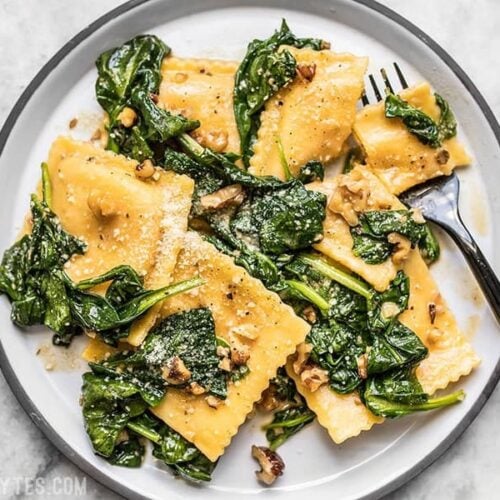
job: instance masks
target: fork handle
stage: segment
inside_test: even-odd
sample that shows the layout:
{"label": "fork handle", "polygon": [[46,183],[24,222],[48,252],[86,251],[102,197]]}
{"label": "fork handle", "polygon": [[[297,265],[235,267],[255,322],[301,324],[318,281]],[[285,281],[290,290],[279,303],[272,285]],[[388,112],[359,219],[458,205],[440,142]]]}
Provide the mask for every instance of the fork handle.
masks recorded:
{"label": "fork handle", "polygon": [[443,227],[451,236],[464,255],[473,272],[498,322],[500,323],[500,283],[494,271],[463,222],[458,212],[452,221],[434,221],[439,225]]}

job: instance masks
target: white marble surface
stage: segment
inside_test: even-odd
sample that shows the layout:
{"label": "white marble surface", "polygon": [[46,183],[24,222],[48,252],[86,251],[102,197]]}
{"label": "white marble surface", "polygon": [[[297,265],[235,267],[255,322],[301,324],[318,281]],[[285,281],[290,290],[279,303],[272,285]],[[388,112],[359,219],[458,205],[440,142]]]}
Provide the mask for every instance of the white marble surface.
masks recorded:
{"label": "white marble surface", "polygon": [[[42,65],[68,40],[100,15],[122,3],[117,0],[0,0],[0,124],[4,121],[10,109],[23,90]],[[500,3],[496,0],[382,0],[382,3],[392,8],[419,26],[430,35],[452,55],[472,78],[500,120],[500,72],[498,68],[498,54],[500,50]],[[498,387],[478,417],[458,441],[428,469],[387,498],[393,500],[399,499],[486,500],[500,497],[500,461],[498,449],[500,428],[500,387]],[[49,443],[24,412],[0,374],[0,498],[54,498],[44,494],[36,494],[11,482],[3,489],[2,478],[44,478],[47,485],[53,484],[54,478],[73,477],[81,479],[85,476]],[[118,497],[91,479],[86,478],[86,494],[77,497],[88,499],[113,499]]]}

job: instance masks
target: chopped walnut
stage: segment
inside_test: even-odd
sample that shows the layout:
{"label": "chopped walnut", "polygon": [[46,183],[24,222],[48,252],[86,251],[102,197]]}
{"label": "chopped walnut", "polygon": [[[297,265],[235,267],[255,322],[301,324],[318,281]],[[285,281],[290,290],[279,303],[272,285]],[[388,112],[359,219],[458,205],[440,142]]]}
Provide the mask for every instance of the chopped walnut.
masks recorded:
{"label": "chopped walnut", "polygon": [[230,358],[228,357],[223,357],[219,363],[219,368],[224,371],[229,372],[232,370],[233,366]]}
{"label": "chopped walnut", "polygon": [[147,159],[135,166],[135,173],[136,177],[142,180],[151,178],[155,173],[155,169],[154,165],[150,159]]}
{"label": "chopped walnut", "polygon": [[317,317],[316,312],[312,306],[307,306],[303,311],[302,313],[304,317],[308,322],[312,324],[316,323],[317,319]]}
{"label": "chopped walnut", "polygon": [[244,193],[241,184],[233,184],[220,189],[210,194],[200,197],[200,203],[203,208],[209,210],[215,210],[230,206],[240,205],[244,199]]}
{"label": "chopped walnut", "polygon": [[128,128],[132,127],[137,119],[137,115],[136,113],[132,108],[128,107],[124,107],[122,111],[120,112],[118,116],[118,120],[121,122],[124,127]]}
{"label": "chopped walnut", "polygon": [[221,345],[219,345],[218,347],[217,345],[216,352],[217,356],[224,358],[225,357],[229,357],[230,355],[230,349]]}
{"label": "chopped walnut", "polygon": [[449,152],[445,149],[440,149],[436,154],[435,156],[436,160],[439,165],[443,165],[447,163],[450,157],[450,156]]}
{"label": "chopped walnut", "polygon": [[181,358],[177,356],[173,356],[173,357],[169,359],[165,365],[162,370],[162,377],[170,384],[175,385],[179,385],[184,383],[188,381],[191,377],[191,372],[185,365]]}
{"label": "chopped walnut", "polygon": [[299,77],[303,80],[310,82],[312,81],[315,75],[316,69],[316,64],[312,63],[314,64],[298,64],[297,67],[297,73]]}
{"label": "chopped walnut", "polygon": [[292,366],[294,371],[297,375],[301,374],[309,358],[310,353],[314,347],[308,343],[303,343],[298,346],[295,359]]}
{"label": "chopped walnut", "polygon": [[320,388],[324,384],[328,383],[329,379],[328,372],[316,366],[305,368],[300,375],[300,377],[305,386],[312,392],[314,392]]}
{"label": "chopped walnut", "polygon": [[392,302],[384,302],[381,307],[381,314],[384,319],[390,319],[399,314],[400,310],[399,306],[396,303]]}
{"label": "chopped walnut", "polygon": [[361,379],[365,380],[368,376],[367,370],[368,366],[368,357],[366,353],[357,358],[357,361],[358,373]]}
{"label": "chopped walnut", "polygon": [[240,366],[245,365],[250,357],[250,351],[248,346],[242,344],[237,347],[231,347],[231,360],[236,366]]}
{"label": "chopped walnut", "polygon": [[331,43],[327,41],[323,40],[322,40],[320,45],[320,49],[323,50],[327,50],[331,48]]}
{"label": "chopped walnut", "polygon": [[275,452],[266,447],[258,446],[253,445],[252,448],[252,457],[256,459],[261,467],[261,471],[256,471],[256,475],[258,479],[267,485],[271,485],[278,477],[282,475],[285,467],[285,465],[281,457]]}
{"label": "chopped walnut", "polygon": [[218,408],[223,402],[222,400],[212,395],[210,395],[205,398],[205,399],[209,407],[210,406],[212,408]]}
{"label": "chopped walnut", "polygon": [[368,199],[370,195],[370,187],[367,181],[363,179],[356,180],[346,175],[341,175],[338,179],[337,187],[334,191],[328,205],[329,210],[335,213],[341,214],[350,226],[355,226],[359,223],[358,214],[368,208]]}
{"label": "chopped walnut", "polygon": [[196,395],[200,395],[206,392],[204,388],[196,382],[191,382],[188,387],[187,389],[191,394]]}
{"label": "chopped walnut", "polygon": [[152,101],[156,104],[160,103],[159,102],[159,98],[158,94],[154,93],[150,93],[150,97]]}
{"label": "chopped walnut", "polygon": [[392,255],[392,260],[394,264],[398,265],[404,262],[408,257],[412,249],[410,240],[404,236],[397,233],[390,233],[388,236],[388,240],[390,243],[395,245],[395,250]]}
{"label": "chopped walnut", "polygon": [[276,391],[276,386],[271,383],[267,389],[263,392],[261,398],[258,402],[257,405],[259,409],[269,412],[277,409],[283,406],[284,402],[277,396]]}
{"label": "chopped walnut", "polygon": [[201,145],[219,153],[224,151],[228,144],[228,135],[226,131],[220,130],[208,132],[201,130],[197,130],[192,133],[193,138]]}

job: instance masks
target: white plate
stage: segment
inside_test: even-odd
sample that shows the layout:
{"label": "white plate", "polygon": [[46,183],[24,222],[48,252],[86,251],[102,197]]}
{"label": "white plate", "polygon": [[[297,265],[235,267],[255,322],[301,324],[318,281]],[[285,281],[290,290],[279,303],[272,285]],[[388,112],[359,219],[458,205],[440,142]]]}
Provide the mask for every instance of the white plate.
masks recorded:
{"label": "white plate", "polygon": [[[94,128],[99,111],[93,92],[95,58],[105,49],[113,47],[138,34],[148,31],[159,35],[180,56],[241,58],[248,42],[255,37],[268,37],[285,16],[295,34],[330,39],[335,50],[371,56],[371,72],[398,60],[411,83],[426,78],[450,101],[460,123],[460,134],[474,156],[473,166],[461,172],[463,216],[486,254],[492,258],[492,249],[500,243],[498,232],[494,233],[490,220],[500,220],[500,205],[497,184],[486,180],[495,177],[500,155],[498,123],[475,87],[451,58],[422,32],[391,11],[371,1],[333,0],[286,1],[190,0],[133,0],[104,16],[72,40],[40,72],[17,103],[0,134],[0,250],[9,247],[27,211],[29,192],[33,190],[51,141],[60,133],[68,133],[67,124],[72,117],[81,116],[75,134],[87,138]],[[435,460],[473,420],[490,394],[499,377],[500,334],[462,258],[450,240],[442,234],[443,257],[432,271],[464,330],[468,333],[483,362],[479,369],[458,384],[469,394],[464,403],[445,410],[387,422],[338,447],[332,443],[324,430],[315,423],[288,442],[280,451],[287,464],[286,473],[272,489],[273,498],[304,498],[304,493],[320,498],[375,498],[402,484]],[[257,421],[253,420],[244,425],[217,467],[211,484],[197,488],[175,478],[151,459],[138,471],[113,467],[93,454],[85,433],[78,403],[83,365],[78,370],[46,372],[47,356],[34,356],[41,343],[50,341],[49,334],[40,329],[24,334],[10,324],[8,300],[0,298],[0,359],[4,374],[25,409],[44,432],[73,462],[105,485],[130,498],[231,498],[264,492],[252,473],[256,466],[248,455],[251,443],[265,443]]]}

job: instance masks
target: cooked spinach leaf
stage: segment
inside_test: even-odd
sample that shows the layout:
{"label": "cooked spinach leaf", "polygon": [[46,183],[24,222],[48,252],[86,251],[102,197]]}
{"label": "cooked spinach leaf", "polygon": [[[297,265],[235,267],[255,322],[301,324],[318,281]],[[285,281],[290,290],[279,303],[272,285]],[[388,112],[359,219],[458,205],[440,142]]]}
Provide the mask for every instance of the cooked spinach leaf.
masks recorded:
{"label": "cooked spinach leaf", "polygon": [[400,97],[390,93],[386,96],[385,103],[385,116],[388,118],[400,118],[405,126],[408,128],[409,132],[416,136],[420,142],[431,147],[436,148],[440,147],[443,141],[455,136],[456,134],[456,122],[448,103],[439,94],[435,94],[436,103],[442,111],[438,124],[427,114],[405,101]]}
{"label": "cooked spinach leaf", "polygon": [[289,50],[279,48],[285,45],[300,48],[307,47],[317,50],[328,47],[322,40],[307,38],[298,38],[292,33],[284,19],[279,30],[275,32],[271,37],[265,40],[254,40],[248,45],[247,52],[236,73],[233,100],[234,111],[241,142],[241,153],[244,164],[248,167],[250,158],[253,153],[253,147],[260,124],[260,114],[266,102],[283,87],[287,85],[295,77],[297,63]]}
{"label": "cooked spinach leaf", "polygon": [[250,210],[250,225],[257,233],[259,246],[264,254],[280,255],[287,252],[301,250],[320,240],[323,234],[323,221],[325,217],[326,197],[321,193],[315,191],[307,190],[300,181],[293,181],[273,191],[256,194],[253,198]]}
{"label": "cooked spinach leaf", "polygon": [[351,235],[353,239],[353,253],[369,264],[378,264],[383,262],[392,254],[397,246],[388,240],[390,233],[397,233],[409,239],[412,246],[421,245],[432,258],[436,258],[439,253],[439,245],[428,228],[427,223],[416,220],[411,210],[372,210],[360,214],[358,226],[351,227]]}
{"label": "cooked spinach leaf", "polygon": [[[140,161],[153,157],[156,143],[162,143],[171,138],[198,127],[200,123],[171,113],[158,107],[154,101],[161,81],[161,64],[164,57],[169,54],[170,49],[154,35],[140,35],[120,46],[102,53],[96,61],[98,76],[96,83],[96,96],[99,103],[108,114],[109,122],[107,126],[109,136],[107,148],[134,158]],[[134,111],[135,117],[133,125],[125,126],[119,116],[127,107]]]}
{"label": "cooked spinach leaf", "polygon": [[84,374],[82,392],[82,408],[86,431],[96,452],[105,457],[110,457],[113,453],[119,437],[130,419],[143,413],[148,405],[141,397],[139,387],[135,384],[120,377],[113,378],[88,372]]}
{"label": "cooked spinach leaf", "polygon": [[234,163],[234,159],[226,154],[221,153],[217,153],[208,148],[202,146],[187,134],[183,134],[176,139],[184,152],[199,164],[199,168],[211,172],[224,181],[225,184],[239,184],[249,188],[272,189],[279,187],[284,183],[278,179],[271,176],[255,176],[241,169]]}
{"label": "cooked spinach leaf", "polygon": [[315,160],[311,160],[304,165],[300,170],[297,180],[298,180],[304,184],[310,183],[316,181],[322,181],[324,178],[324,167],[322,163]]}
{"label": "cooked spinach leaf", "polygon": [[457,123],[453,113],[450,108],[449,104],[443,97],[436,93],[435,92],[435,97],[436,103],[440,109],[440,118],[438,124],[438,138],[440,143],[453,137],[456,136],[457,130]]}
{"label": "cooked spinach leaf", "polygon": [[111,455],[108,459],[108,462],[113,465],[132,468],[141,467],[145,452],[145,448],[140,441],[137,436],[133,435],[127,439],[116,444]]}
{"label": "cooked spinach leaf", "polygon": [[394,418],[402,416],[418,411],[425,411],[439,408],[455,404],[462,401],[465,396],[464,392],[461,390],[445,396],[441,397],[430,398],[423,390],[415,375],[414,370],[404,369],[387,373],[378,377],[373,377],[368,380],[362,393],[362,397],[364,402],[370,411],[376,415],[388,418]]}
{"label": "cooked spinach leaf", "polygon": [[329,386],[340,394],[350,393],[364,381],[358,369],[358,359],[366,353],[368,342],[367,331],[357,331],[342,323],[331,318],[314,324],[306,340],[314,347],[311,356],[312,360],[329,373]]}
{"label": "cooked spinach leaf", "polygon": [[304,404],[288,408],[274,413],[272,422],[262,427],[266,432],[266,437],[269,443],[269,448],[274,451],[287,440],[301,430],[308,424],[314,420],[315,414]]}
{"label": "cooked spinach leaf", "polygon": [[211,475],[218,462],[212,462],[204,455],[191,443],[185,439],[178,433],[161,421],[149,413],[147,413],[129,423],[129,427],[139,434],[153,442],[153,456],[173,469],[174,473],[194,482],[205,481],[210,481]]}
{"label": "cooked spinach leaf", "polygon": [[224,373],[219,367],[220,360],[216,352],[217,346],[214,321],[210,310],[206,308],[199,308],[185,311],[167,317],[151,330],[144,342],[136,352],[126,360],[126,364],[161,368],[171,359],[176,356],[180,358],[190,373],[189,382],[196,382],[212,394],[223,399],[227,396],[227,381]]}
{"label": "cooked spinach leaf", "polygon": [[432,230],[428,223],[426,224],[424,236],[420,239],[418,244],[420,252],[423,258],[428,265],[432,264],[439,259],[440,253],[440,245],[438,240],[435,234]]}
{"label": "cooked spinach leaf", "polygon": [[[93,373],[84,374],[84,383],[82,389],[82,402],[85,427],[95,451],[109,460],[111,464],[129,467],[137,467],[141,465],[145,449],[139,439],[146,438],[154,444],[153,455],[187,479],[195,481],[208,481],[216,464],[209,461],[198,449],[169,427],[147,411],[149,407],[157,405],[161,400],[164,393],[143,399],[151,389],[151,380],[140,371],[127,369],[121,372],[102,365],[92,364]],[[127,438],[122,442],[122,435]]]}

